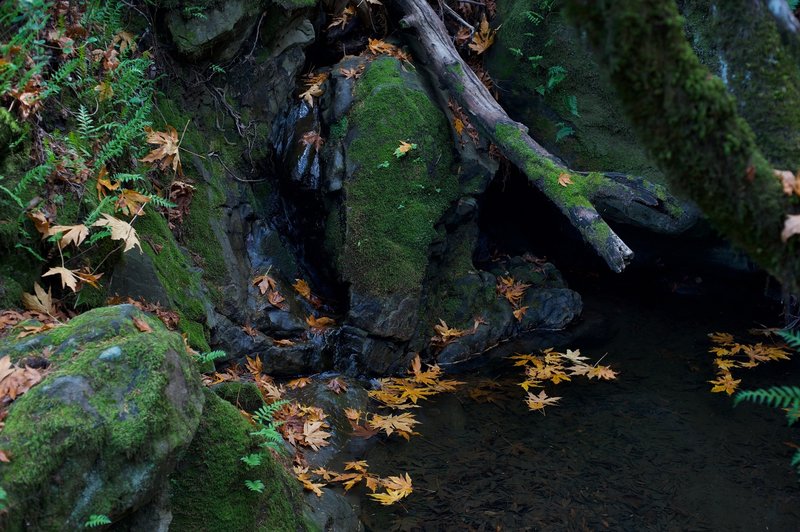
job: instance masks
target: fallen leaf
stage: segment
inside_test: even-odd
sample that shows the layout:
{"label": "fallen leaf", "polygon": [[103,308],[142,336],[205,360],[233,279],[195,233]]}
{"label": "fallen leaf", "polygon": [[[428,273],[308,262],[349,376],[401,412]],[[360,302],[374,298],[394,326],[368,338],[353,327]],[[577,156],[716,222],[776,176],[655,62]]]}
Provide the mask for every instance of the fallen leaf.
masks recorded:
{"label": "fallen leaf", "polygon": [[132,321],[135,327],[141,332],[147,333],[151,333],[152,329],[150,325],[146,321],[141,318],[137,317],[132,317]]}
{"label": "fallen leaf", "polygon": [[123,189],[120,193],[115,203],[115,207],[127,216],[138,216],[142,214],[144,205],[152,200],[151,198],[131,189]]}
{"label": "fallen leaf", "polygon": [[574,184],[569,173],[561,173],[558,178],[558,184],[564,187]]}
{"label": "fallen leaf", "polygon": [[334,325],[336,321],[331,318],[327,317],[323,317],[317,318],[313,315],[309,315],[306,319],[306,323],[313,329],[311,330],[321,331]]}
{"label": "fallen leaf", "polygon": [[473,35],[472,42],[467,46],[479,55],[485,52],[494,43],[495,35],[497,30],[490,28],[485,14],[483,14],[479,28]]}
{"label": "fallen leaf", "polygon": [[176,130],[172,125],[167,125],[165,132],[155,131],[149,127],[144,127],[147,134],[146,143],[158,146],[140,161],[145,162],[155,163],[161,170],[165,170],[171,166],[178,175],[182,175],[182,170],[179,151],[180,145],[180,140]]}
{"label": "fallen leaf", "polygon": [[307,377],[300,377],[302,378],[297,378],[290,381],[287,384],[288,387],[294,389],[304,388],[305,387],[313,382],[311,378]]}
{"label": "fallen leaf", "polygon": [[290,347],[296,345],[294,344],[296,343],[289,339],[273,339],[272,341],[274,346],[275,345],[279,347]]}
{"label": "fallen leaf", "polygon": [[58,313],[52,300],[51,292],[49,289],[46,293],[38,283],[34,283],[34,294],[24,293],[22,295],[23,306],[27,309],[45,314],[50,316],[54,316]]}
{"label": "fallen leaf", "polygon": [[396,158],[404,157],[409,151],[417,149],[417,144],[413,143],[409,143],[404,141],[400,141],[400,145],[395,149],[394,154]]}
{"label": "fallen leaf", "polygon": [[123,251],[124,253],[135,247],[139,247],[140,253],[142,252],[141,245],[136,232],[133,226],[106,213],[101,213],[102,219],[97,221],[91,226],[108,227],[111,231],[110,239],[115,240],[122,240],[125,244]]}
{"label": "fallen leaf", "polygon": [[781,238],[784,243],[792,236],[800,233],[800,215],[788,215],[785,221],[783,230],[781,234]]}
{"label": "fallen leaf", "polygon": [[528,391],[528,396],[526,403],[531,411],[540,410],[543,412],[545,407],[555,405],[562,397],[549,397],[543,389],[537,396]]}
{"label": "fallen leaf", "polygon": [[314,131],[308,131],[302,135],[300,141],[306,146],[313,146],[318,153],[324,144],[324,140],[318,132]]}
{"label": "fallen leaf", "polygon": [[330,380],[327,384],[327,388],[337,394],[337,395],[347,391],[348,385],[344,381],[337,377]]}
{"label": "fallen leaf", "polygon": [[311,297],[311,292],[310,287],[306,281],[302,279],[295,279],[295,283],[292,286],[303,298],[308,299]]}
{"label": "fallen leaf", "polygon": [[76,224],[78,225],[65,226],[61,225],[51,226],[48,231],[48,236],[53,236],[61,233],[62,235],[58,242],[59,247],[62,249],[70,244],[74,244],[77,248],[88,236],[89,230],[84,224]]}
{"label": "fallen leaf", "polygon": [[742,379],[735,380],[730,372],[726,371],[716,379],[708,382],[714,385],[711,390],[712,393],[724,392],[732,396]]}
{"label": "fallen leaf", "polygon": [[517,321],[522,321],[523,318],[529,307],[528,306],[524,306],[519,308],[518,308],[513,311],[513,314]]}
{"label": "fallen leaf", "polygon": [[74,271],[63,267],[54,267],[49,269],[46,273],[42,274],[43,277],[54,275],[59,275],[60,277],[62,288],[69,287],[74,292],[76,292],[77,284],[79,279],[76,276]]}

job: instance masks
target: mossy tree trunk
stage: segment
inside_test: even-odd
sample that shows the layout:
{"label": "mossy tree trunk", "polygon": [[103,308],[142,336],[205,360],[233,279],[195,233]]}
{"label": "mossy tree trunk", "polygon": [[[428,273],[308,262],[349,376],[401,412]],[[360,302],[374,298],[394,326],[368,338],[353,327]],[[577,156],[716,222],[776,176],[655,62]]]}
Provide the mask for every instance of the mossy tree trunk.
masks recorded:
{"label": "mossy tree trunk", "polygon": [[[426,0],[396,0],[392,5],[399,10],[402,17],[401,26],[413,30],[420,57],[451,97],[460,104],[467,113],[473,125],[489,140],[497,146],[504,156],[514,163],[549,200],[554,203],[612,270],[621,272],[633,256],[633,252],[607,224],[598,211],[597,203],[610,202],[610,195],[615,200],[634,202],[667,218],[674,217],[680,210],[669,204],[670,200],[660,200],[638,179],[625,180],[614,174],[595,173],[585,174],[573,172],[532,138],[525,126],[511,119],[457,52],[442,22]],[[561,177],[569,177],[572,183],[560,183]]]}
{"label": "mossy tree trunk", "polygon": [[613,84],[642,141],[673,183],[695,201],[722,232],[746,251],[754,260],[793,290],[797,290],[800,271],[797,242],[791,239],[785,244],[780,238],[786,216],[796,210],[796,203],[785,196],[772,168],[758,147],[750,126],[738,115],[736,101],[727,91],[722,81],[703,67],[684,36],[683,22],[673,1],[654,0],[568,0],[569,17],[585,32],[601,63],[607,67]]}

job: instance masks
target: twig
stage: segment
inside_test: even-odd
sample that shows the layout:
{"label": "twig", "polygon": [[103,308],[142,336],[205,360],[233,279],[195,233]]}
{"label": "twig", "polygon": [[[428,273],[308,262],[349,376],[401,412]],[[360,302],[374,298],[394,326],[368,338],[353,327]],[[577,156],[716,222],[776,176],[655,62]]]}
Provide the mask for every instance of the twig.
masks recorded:
{"label": "twig", "polygon": [[455,11],[446,3],[440,1],[440,5],[444,7],[446,11],[463,25],[470,29],[470,36],[476,32],[475,28],[467,22]]}
{"label": "twig", "polygon": [[216,157],[227,173],[237,181],[244,183],[255,183],[267,181],[267,178],[255,179],[244,179],[239,177],[229,168],[227,166],[219,155],[215,152],[208,153],[209,157]]}
{"label": "twig", "polygon": [[257,25],[257,29],[255,39],[252,47],[250,52],[243,58],[248,61],[252,56],[258,42],[261,24],[265,15],[266,15],[266,11],[263,11]]}

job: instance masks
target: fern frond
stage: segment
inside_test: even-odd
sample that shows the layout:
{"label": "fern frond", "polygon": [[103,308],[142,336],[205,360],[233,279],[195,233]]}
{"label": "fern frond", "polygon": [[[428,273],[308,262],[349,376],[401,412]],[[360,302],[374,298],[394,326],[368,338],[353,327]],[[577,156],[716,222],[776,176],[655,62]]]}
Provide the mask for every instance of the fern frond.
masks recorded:
{"label": "fern frond", "polygon": [[263,405],[253,414],[253,418],[259,423],[264,425],[268,425],[272,423],[274,414],[285,405],[290,402],[286,400],[282,399],[272,403]]}
{"label": "fern frond", "polygon": [[112,524],[111,520],[108,516],[100,514],[94,514],[89,517],[84,526],[91,528],[97,527],[105,525]]}
{"label": "fern frond", "polygon": [[734,407],[742,401],[748,401],[780,408],[787,408],[796,402],[800,402],[800,387],[790,386],[778,386],[765,389],[749,390],[739,391],[734,398]]}
{"label": "fern frond", "polygon": [[212,362],[218,359],[223,358],[227,355],[223,350],[215,350],[199,354],[198,358],[200,362],[205,363]]}
{"label": "fern frond", "polygon": [[159,207],[170,209],[177,207],[175,203],[171,202],[166,199],[154,194],[148,193],[144,195],[149,198],[152,205]]}
{"label": "fern frond", "polygon": [[796,330],[780,330],[777,334],[791,347],[797,350],[800,350],[800,331]]}

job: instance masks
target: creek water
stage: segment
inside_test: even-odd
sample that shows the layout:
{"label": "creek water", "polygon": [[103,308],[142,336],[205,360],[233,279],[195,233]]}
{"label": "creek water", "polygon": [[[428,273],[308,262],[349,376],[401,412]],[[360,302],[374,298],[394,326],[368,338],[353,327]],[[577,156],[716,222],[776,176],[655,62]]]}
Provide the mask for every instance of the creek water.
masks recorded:
{"label": "creek water", "polygon": [[[728,395],[709,393],[713,370],[707,334],[717,330],[745,336],[748,328],[779,325],[778,309],[761,298],[758,287],[726,284],[689,297],[667,292],[657,293],[621,282],[597,284],[585,280],[579,290],[584,297],[586,316],[602,316],[594,332],[572,347],[620,371],[617,381],[589,382],[579,379],[546,388],[549,395],[562,396],[560,406],[547,408],[544,415],[526,409],[519,370],[508,360],[457,378],[467,382],[459,393],[434,397],[417,410],[419,435],[407,442],[393,439],[372,445],[360,459],[367,459],[371,470],[384,476],[408,471],[414,482],[414,493],[400,504],[385,508],[355,492],[347,496],[360,498],[361,518],[368,530],[786,530],[800,530],[800,483],[789,462],[799,442],[797,429],[787,427],[782,411],[746,403],[734,408]],[[737,372],[744,388],[797,383],[797,360]],[[473,399],[468,391],[489,378],[500,385],[489,401]]]}

